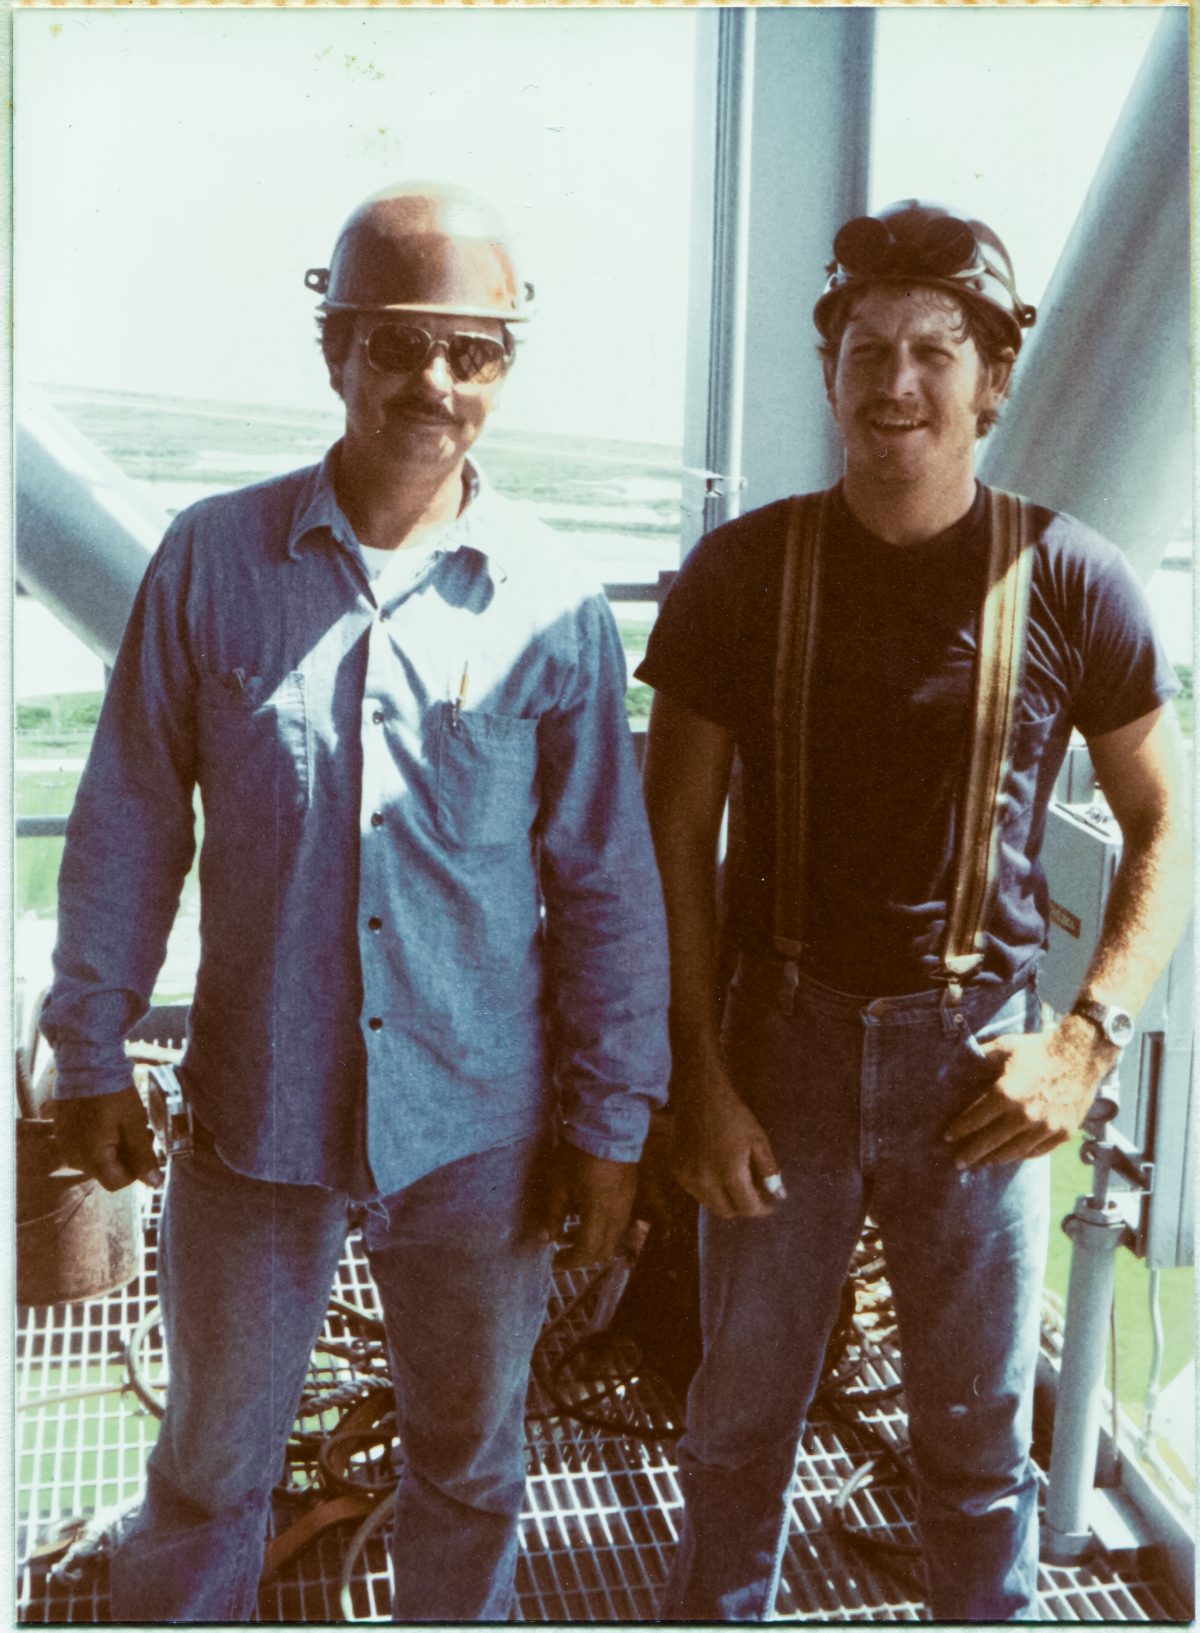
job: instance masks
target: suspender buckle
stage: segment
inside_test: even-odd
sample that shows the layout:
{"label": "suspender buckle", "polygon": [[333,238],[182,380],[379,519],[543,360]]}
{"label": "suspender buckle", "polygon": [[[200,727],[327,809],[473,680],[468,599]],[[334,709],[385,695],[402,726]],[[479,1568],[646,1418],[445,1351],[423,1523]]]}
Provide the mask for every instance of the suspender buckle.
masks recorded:
{"label": "suspender buckle", "polygon": [[945,982],[939,1005],[944,1035],[948,1038],[961,1037],[966,1031],[966,1019],[961,1009],[963,990],[960,981],[950,974]]}

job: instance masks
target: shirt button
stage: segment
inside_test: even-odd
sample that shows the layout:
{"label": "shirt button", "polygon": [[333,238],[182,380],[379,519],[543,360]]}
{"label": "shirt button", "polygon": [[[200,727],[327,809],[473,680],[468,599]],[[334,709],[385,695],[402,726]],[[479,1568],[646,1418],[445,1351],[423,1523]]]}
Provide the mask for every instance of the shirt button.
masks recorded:
{"label": "shirt button", "polygon": [[389,621],[390,613],[386,610],[381,610],[379,614],[379,620],[381,623]]}
{"label": "shirt button", "polygon": [[368,926],[370,930],[377,931],[381,929],[383,920],[377,916],[371,916],[368,921]]}
{"label": "shirt button", "polygon": [[384,713],[380,710],[376,710],[373,712],[372,719],[373,723],[380,726],[384,721]]}
{"label": "shirt button", "polygon": [[382,826],[384,819],[382,813],[376,812],[371,815],[371,823],[373,827],[378,827]]}
{"label": "shirt button", "polygon": [[370,1030],[377,1031],[381,1030],[384,1024],[382,1018],[378,1017],[371,1017],[369,1021]]}

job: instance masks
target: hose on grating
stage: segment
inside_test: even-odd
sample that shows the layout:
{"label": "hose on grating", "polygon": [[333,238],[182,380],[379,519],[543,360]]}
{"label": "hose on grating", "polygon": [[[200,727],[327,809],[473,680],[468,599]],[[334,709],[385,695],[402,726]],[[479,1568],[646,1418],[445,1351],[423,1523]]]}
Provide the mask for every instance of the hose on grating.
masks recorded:
{"label": "hose on grating", "polygon": [[[871,1350],[896,1331],[896,1316],[875,1226],[867,1222],[844,1286],[837,1320],[828,1345],[821,1379],[810,1409],[848,1427],[873,1446],[874,1454],[852,1471],[833,1498],[828,1512],[832,1530],[851,1551],[868,1564],[884,1570],[918,1601],[925,1602],[928,1593],[921,1566],[922,1552],[917,1544],[874,1535],[851,1522],[848,1512],[851,1500],[882,1468],[890,1468],[904,1487],[914,1485],[915,1473],[906,1453],[863,1414],[865,1410],[899,1397],[903,1384],[851,1389],[867,1368]],[[873,1330],[869,1340],[857,1305],[864,1294]],[[846,1353],[857,1338],[859,1355],[845,1365]]]}
{"label": "hose on grating", "polygon": [[165,1408],[165,1400],[161,1392],[151,1381],[147,1372],[143,1349],[149,1334],[160,1321],[160,1307],[156,1304],[150,1306],[134,1330],[126,1347],[126,1366],[130,1386],[144,1407],[156,1418],[162,1420]]}
{"label": "hose on grating", "polygon": [[[904,1584],[916,1598],[925,1598],[925,1585],[918,1578],[920,1551],[915,1545],[872,1536],[850,1522],[846,1512],[851,1499],[886,1464],[910,1485],[914,1474],[902,1452],[861,1415],[863,1409],[899,1396],[902,1385],[850,1390],[869,1360],[857,1319],[860,1290],[882,1280],[885,1269],[873,1227],[866,1226],[844,1287],[813,1405],[872,1443],[879,1449],[845,1481],[830,1505],[832,1528],[851,1550]],[[329,1308],[364,1335],[348,1344],[322,1339],[318,1346],[362,1369],[368,1380],[326,1391],[304,1390],[298,1418],[349,1408],[331,1433],[294,1431],[288,1442],[288,1458],[317,1456],[325,1486],[366,1495],[366,1487],[331,1465],[332,1449],[379,1445],[383,1455],[367,1468],[375,1475],[368,1489],[376,1502],[351,1539],[343,1564],[338,1600],[346,1620],[354,1621],[350,1586],[361,1551],[393,1510],[398,1474],[390,1469],[390,1438],[375,1427],[388,1419],[369,1405],[387,1384],[382,1322],[334,1298]],[[674,1440],[684,1432],[683,1418],[670,1386],[643,1362],[639,1346],[629,1337],[591,1331],[542,1371],[542,1382],[557,1410],[590,1428],[640,1441]],[[157,1305],[146,1312],[129,1341],[126,1358],[131,1387],[152,1415],[162,1418],[164,1399],[148,1376],[143,1348],[160,1315]],[[604,1308],[607,1273],[600,1274],[575,1296],[544,1331],[538,1348],[590,1301]],[[872,1309],[877,1342],[896,1326],[889,1292]],[[634,1383],[650,1384],[651,1405],[631,1397]],[[858,1338],[859,1356],[844,1365],[849,1348]]]}
{"label": "hose on grating", "polygon": [[[902,1384],[854,1388],[881,1344],[896,1331],[896,1320],[877,1228],[869,1221],[864,1227],[843,1288],[837,1316],[827,1347],[812,1410],[848,1427],[871,1447],[872,1455],[845,1480],[829,1506],[831,1528],[860,1558],[886,1570],[916,1598],[924,1600],[927,1591],[920,1575],[921,1552],[918,1545],[869,1534],[849,1518],[851,1498],[886,1468],[906,1487],[914,1484],[914,1472],[904,1452],[880,1431],[865,1414],[902,1394]],[[683,1414],[670,1387],[646,1361],[638,1344],[626,1334],[592,1330],[542,1370],[542,1381],[557,1411],[589,1428],[643,1442],[675,1440],[684,1432]],[[851,1346],[858,1348],[857,1356],[846,1361]],[[571,1308],[578,1306],[592,1289],[587,1289]]]}
{"label": "hose on grating", "polygon": [[352,1596],[352,1580],[359,1557],[369,1540],[390,1516],[395,1505],[396,1493],[394,1488],[377,1505],[363,1521],[352,1537],[345,1556],[339,1581],[339,1606],[344,1620],[349,1623],[359,1620],[354,1611]]}
{"label": "hose on grating", "polygon": [[[361,1516],[364,1502],[373,1503],[350,1542],[343,1566],[340,1600],[346,1621],[355,1621],[349,1585],[362,1548],[392,1512],[400,1472],[393,1467],[394,1401],[388,1377],[383,1323],[335,1297],[328,1308],[363,1335],[348,1342],[321,1338],[315,1348],[350,1362],[359,1373],[358,1381],[328,1390],[305,1385],[297,1415],[297,1422],[335,1410],[341,1414],[334,1430],[314,1433],[294,1429],[287,1446],[288,1460],[317,1461],[322,1487],[327,1494],[321,1504],[268,1544],[263,1577],[274,1574],[328,1525]],[[147,1410],[160,1420],[165,1410],[164,1392],[149,1376],[146,1343],[161,1317],[158,1305],[152,1305],[143,1315],[126,1345],[126,1365],[129,1385]],[[357,1455],[356,1472],[366,1479],[352,1477],[349,1462]]]}
{"label": "hose on grating", "polygon": [[[301,1396],[298,1419],[356,1406],[373,1387],[389,1386],[383,1324],[375,1318],[334,1297],[329,1301],[329,1311],[363,1330],[364,1338],[347,1343],[320,1338],[314,1348],[349,1362],[359,1375],[359,1382],[320,1390],[306,1384]],[[160,1421],[165,1411],[165,1396],[161,1387],[151,1380],[144,1350],[150,1334],[160,1322],[160,1306],[151,1304],[131,1334],[125,1352],[128,1384],[145,1408]],[[326,1434],[295,1431],[289,1441],[289,1456],[315,1455]]]}

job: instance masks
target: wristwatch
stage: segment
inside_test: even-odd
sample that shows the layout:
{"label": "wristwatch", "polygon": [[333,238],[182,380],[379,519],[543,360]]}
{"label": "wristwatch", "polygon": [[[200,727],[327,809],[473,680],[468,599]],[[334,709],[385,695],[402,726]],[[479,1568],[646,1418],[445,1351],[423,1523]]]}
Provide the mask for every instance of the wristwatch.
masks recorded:
{"label": "wristwatch", "polygon": [[1118,1048],[1124,1048],[1132,1039],[1135,1029],[1135,1018],[1127,1011],[1117,1006],[1105,1004],[1087,997],[1079,997],[1073,1005],[1070,1013],[1084,1018],[1093,1023],[1105,1039]]}

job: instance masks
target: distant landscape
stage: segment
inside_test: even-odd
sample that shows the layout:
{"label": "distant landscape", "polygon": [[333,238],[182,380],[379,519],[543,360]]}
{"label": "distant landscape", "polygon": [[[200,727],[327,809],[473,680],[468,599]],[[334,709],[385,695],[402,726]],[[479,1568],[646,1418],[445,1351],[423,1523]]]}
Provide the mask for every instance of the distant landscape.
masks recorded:
{"label": "distant landscape", "polygon": [[[499,492],[530,503],[545,524],[573,538],[605,581],[652,581],[660,568],[678,567],[681,449],[659,445],[503,428],[492,422],[476,446],[480,463]],[[129,477],[145,487],[170,514],[203,495],[261,480],[318,461],[341,431],[335,404],[325,413],[234,403],[204,402],[42,384],[38,391]]]}

